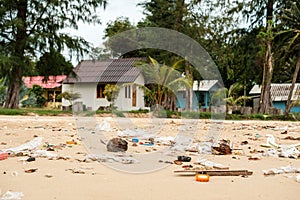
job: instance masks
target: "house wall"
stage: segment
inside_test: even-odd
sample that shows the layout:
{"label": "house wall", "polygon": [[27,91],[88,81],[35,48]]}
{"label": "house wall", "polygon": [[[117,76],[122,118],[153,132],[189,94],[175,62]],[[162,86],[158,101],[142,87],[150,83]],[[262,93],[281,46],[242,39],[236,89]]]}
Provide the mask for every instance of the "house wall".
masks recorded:
{"label": "house wall", "polygon": [[[67,91],[71,91],[75,93],[79,93],[81,96],[81,98],[74,101],[77,102],[82,102],[84,106],[88,109],[97,110],[101,105],[101,107],[105,107],[110,106],[111,103],[104,98],[96,98],[96,94],[97,84],[93,83],[80,83],[75,84],[63,84],[62,90],[63,92]],[[141,75],[135,80],[137,81],[133,82],[137,84],[137,88],[136,105],[134,108],[132,105],[132,93],[130,96],[131,98],[125,98],[125,87],[122,85],[120,85],[121,88],[117,97],[115,101],[114,102],[114,106],[116,106],[118,110],[127,111],[132,110],[136,110],[145,108],[144,99],[144,94],[143,90],[138,87],[138,85],[143,85],[144,83],[144,79]],[[69,106],[70,104],[69,102],[64,99],[62,101],[62,106]],[[131,94],[133,91],[131,87],[131,89]]]}
{"label": "house wall", "polygon": [[[185,91],[180,91],[178,92],[177,93],[177,108],[185,109],[186,105],[186,102]],[[193,110],[199,110],[199,104],[198,106],[199,98],[199,92],[193,92]]]}
{"label": "house wall", "polygon": [[[132,96],[133,90],[133,85],[131,84],[126,84],[120,85],[121,89],[120,90],[117,98],[115,101],[115,107],[116,105],[118,110],[128,111],[133,110],[143,109],[145,108],[144,95],[144,91],[138,87],[140,86],[138,85],[144,85],[144,79],[142,75],[139,75],[135,81],[137,93],[136,91],[136,106],[132,106],[132,102],[133,94]],[[125,98],[125,85],[127,85],[131,87],[131,93],[130,98]]]}
{"label": "house wall", "polygon": [[[284,112],[285,110],[286,102],[284,101],[278,101],[274,102],[273,100],[273,105],[275,108],[279,108],[280,109]],[[292,107],[290,112],[300,112],[300,106],[295,106],[293,107]]]}

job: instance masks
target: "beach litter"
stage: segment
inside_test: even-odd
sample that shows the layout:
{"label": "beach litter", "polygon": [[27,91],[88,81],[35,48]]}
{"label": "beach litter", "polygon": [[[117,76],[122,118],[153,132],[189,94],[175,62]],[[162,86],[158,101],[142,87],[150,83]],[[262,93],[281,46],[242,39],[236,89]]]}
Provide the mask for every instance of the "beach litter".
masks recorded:
{"label": "beach litter", "polygon": [[127,141],[120,138],[114,138],[110,140],[109,140],[106,146],[107,147],[107,151],[112,152],[123,152],[127,151],[128,147],[128,143]]}
{"label": "beach litter", "polygon": [[[276,168],[266,169],[268,170],[263,170],[264,175],[266,176],[282,174],[293,174],[300,173],[300,167],[296,168],[298,167],[293,167],[290,165],[288,165],[288,166]],[[295,177],[295,181],[299,183],[300,183],[300,175],[298,175]]]}
{"label": "beach litter", "polygon": [[288,166],[276,168],[266,169],[268,170],[263,170],[264,175],[266,176],[279,174],[292,173],[300,173],[300,166],[299,168],[295,167],[293,167],[290,165],[288,165]]}
{"label": "beach litter", "polygon": [[118,155],[100,154],[90,154],[86,156],[84,160],[87,162],[87,161],[91,161],[108,162],[118,162],[124,164],[133,164],[138,163],[138,160],[137,160],[132,157],[125,155]]}
{"label": "beach litter", "polygon": [[42,144],[42,142],[43,138],[41,137],[37,137],[32,140],[28,142],[16,147],[10,148],[3,150],[3,152],[6,152],[11,154],[15,154],[26,151],[30,151],[35,149]]}
{"label": "beach litter", "polygon": [[18,192],[8,191],[1,196],[3,197],[0,197],[0,200],[21,200],[24,195],[23,192]]}
{"label": "beach litter", "polygon": [[269,148],[267,152],[262,155],[276,157],[278,157],[292,158],[296,159],[300,157],[300,151],[296,148],[300,146],[300,143],[298,143],[290,145],[281,145],[276,143],[275,138],[273,135],[269,134],[267,134],[267,139],[266,144],[263,144],[260,146],[264,147]]}
{"label": "beach litter", "polygon": [[222,164],[213,162],[203,158],[199,158],[194,164],[198,164],[204,166],[205,168],[212,169],[212,168],[217,169],[229,169],[229,167]]}

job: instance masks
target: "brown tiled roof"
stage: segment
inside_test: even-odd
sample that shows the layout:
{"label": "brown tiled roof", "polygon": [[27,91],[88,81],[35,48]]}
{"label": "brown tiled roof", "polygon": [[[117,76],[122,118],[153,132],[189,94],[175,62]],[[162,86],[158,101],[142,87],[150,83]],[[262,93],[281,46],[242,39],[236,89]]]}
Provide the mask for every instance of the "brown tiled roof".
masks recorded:
{"label": "brown tiled roof", "polygon": [[101,61],[96,61],[88,60],[82,61],[76,66],[74,70],[78,77],[67,76],[69,77],[63,83],[100,83],[125,83],[134,82],[140,73],[140,70],[134,66],[135,62],[143,60],[142,58],[121,58],[119,59],[112,59]]}
{"label": "brown tiled roof", "polygon": [[[291,84],[278,84],[272,83],[271,86],[271,99],[274,101],[287,101]],[[300,83],[296,83],[293,91],[292,100],[296,100],[300,99]],[[261,86],[255,85],[251,90],[249,94],[260,94],[261,92]]]}

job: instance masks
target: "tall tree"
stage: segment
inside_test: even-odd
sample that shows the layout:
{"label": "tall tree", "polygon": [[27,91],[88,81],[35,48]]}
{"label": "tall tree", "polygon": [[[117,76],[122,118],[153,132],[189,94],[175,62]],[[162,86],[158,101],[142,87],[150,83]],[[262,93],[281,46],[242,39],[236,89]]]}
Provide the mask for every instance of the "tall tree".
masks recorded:
{"label": "tall tree", "polygon": [[77,22],[81,21],[87,23],[100,23],[96,9],[106,4],[106,0],[60,0],[62,1],[52,0],[43,1],[35,0],[20,0],[16,1],[6,0],[0,0],[0,61],[1,77],[7,76],[8,80],[8,88],[5,106],[7,108],[18,108],[20,89],[23,74],[26,70],[30,60],[35,58],[52,48],[59,52],[66,48],[70,49],[70,53],[75,52],[79,55],[86,51],[89,45],[83,38],[73,37],[63,32],[63,28],[78,28]]}
{"label": "tall tree", "polygon": [[281,39],[285,42],[282,44],[284,44],[283,48],[285,51],[285,57],[292,58],[296,58],[293,60],[296,60],[295,67],[292,79],[292,83],[290,89],[286,105],[285,112],[285,118],[287,119],[289,115],[290,111],[292,107],[292,103],[291,98],[292,100],[293,93],[297,79],[300,68],[300,13],[300,5],[299,1],[292,5],[290,9],[285,9],[283,13],[282,20],[282,26],[284,30],[280,32],[280,36],[284,35]]}

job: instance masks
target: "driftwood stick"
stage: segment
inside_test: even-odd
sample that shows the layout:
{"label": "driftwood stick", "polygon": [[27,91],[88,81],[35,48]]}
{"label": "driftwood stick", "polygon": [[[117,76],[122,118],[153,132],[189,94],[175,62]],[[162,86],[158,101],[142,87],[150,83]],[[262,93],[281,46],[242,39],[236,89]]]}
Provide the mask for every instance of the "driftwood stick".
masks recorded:
{"label": "driftwood stick", "polygon": [[253,173],[253,172],[246,170],[177,170],[179,171],[174,171],[174,173],[183,174],[188,174],[192,175],[197,174],[207,174],[211,176],[245,176],[252,175]]}

